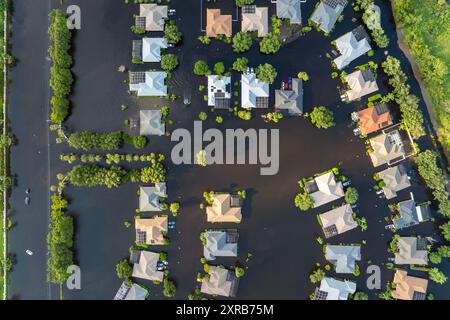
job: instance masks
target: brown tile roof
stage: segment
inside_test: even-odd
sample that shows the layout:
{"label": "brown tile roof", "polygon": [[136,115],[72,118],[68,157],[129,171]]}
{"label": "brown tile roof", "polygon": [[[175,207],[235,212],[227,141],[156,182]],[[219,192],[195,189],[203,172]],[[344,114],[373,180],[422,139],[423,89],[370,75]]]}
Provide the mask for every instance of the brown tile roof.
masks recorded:
{"label": "brown tile roof", "polygon": [[212,196],[213,202],[212,206],[208,206],[206,209],[207,215],[207,222],[233,222],[237,223],[241,222],[242,216],[241,211],[241,207],[231,206],[231,194],[216,194]]}
{"label": "brown tile roof", "polygon": [[410,276],[408,276],[406,271],[401,270],[397,270],[394,276],[395,291],[392,292],[392,296],[394,299],[405,300],[418,300],[424,298],[427,291],[428,280]]}
{"label": "brown tile roof", "polygon": [[392,118],[391,118],[389,110],[383,113],[379,114],[376,107],[370,107],[358,112],[360,119],[360,127],[361,133],[366,135],[377,131],[393,124]]}
{"label": "brown tile roof", "polygon": [[230,37],[232,36],[232,15],[221,15],[221,9],[207,9],[207,20],[206,35],[209,37],[215,37],[220,34]]}
{"label": "brown tile roof", "polygon": [[163,232],[167,232],[168,228],[168,220],[167,216],[156,216],[150,219],[146,218],[136,219],[135,220],[136,235],[139,232],[145,232],[146,236],[145,239],[146,239],[145,243],[151,245],[161,245],[165,244]]}

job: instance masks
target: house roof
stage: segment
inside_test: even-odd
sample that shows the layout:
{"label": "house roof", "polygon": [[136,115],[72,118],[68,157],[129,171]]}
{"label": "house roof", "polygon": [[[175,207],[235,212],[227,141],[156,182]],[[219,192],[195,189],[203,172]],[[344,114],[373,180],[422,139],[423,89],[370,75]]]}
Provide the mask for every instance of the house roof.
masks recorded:
{"label": "house roof", "polygon": [[399,207],[399,217],[393,220],[394,225],[397,230],[412,226],[416,225],[430,218],[430,213],[428,205],[416,206],[415,200],[412,199],[404,201],[398,203]]}
{"label": "house roof", "polygon": [[231,95],[231,77],[215,75],[208,75],[208,105],[221,109],[229,108],[231,104],[230,105]]}
{"label": "house roof", "polygon": [[165,81],[167,77],[167,72],[130,72],[130,82],[129,91],[136,91],[138,96],[167,96],[167,87]]}
{"label": "house roof", "polygon": [[397,166],[388,168],[378,173],[379,178],[383,180],[385,184],[383,191],[387,199],[391,199],[397,196],[397,192],[407,188],[411,186],[411,184],[407,175],[405,167],[402,164]]}
{"label": "house roof", "polygon": [[159,260],[160,254],[148,251],[141,251],[139,263],[133,265],[133,271],[132,276],[138,278],[162,282],[164,278],[164,272],[157,270],[157,264]]}
{"label": "house roof", "polygon": [[346,232],[359,226],[353,217],[353,211],[351,205],[347,204],[340,207],[336,208],[324,213],[319,216],[322,223],[322,227],[327,238],[332,236]]}
{"label": "house roof", "polygon": [[359,26],[352,31],[347,33],[340,37],[336,39],[335,44],[340,54],[334,61],[337,67],[337,68],[341,69],[349,65],[353,61],[366,53],[372,49],[369,42],[370,39],[365,30],[363,26]]}
{"label": "house roof", "polygon": [[207,9],[207,18],[206,35],[209,37],[215,37],[220,34],[220,35],[224,35],[228,37],[232,36],[232,15],[222,15],[220,9]]}
{"label": "house roof", "polygon": [[371,70],[368,68],[363,70],[358,70],[344,77],[350,89],[346,92],[347,98],[351,101],[355,100],[372,93],[378,91],[378,88],[376,80]]}
{"label": "house roof", "polygon": [[213,295],[218,295],[226,297],[233,297],[236,295],[238,283],[238,280],[233,272],[227,269],[214,266],[209,267],[209,277],[205,277],[202,281],[201,290],[202,293]]}
{"label": "house roof", "polygon": [[237,232],[215,231],[207,231],[205,234],[206,244],[204,247],[204,256],[208,261],[214,260],[218,257],[237,257],[238,244],[237,242],[238,236]]}
{"label": "house roof", "polygon": [[241,211],[241,207],[234,204],[233,197],[235,197],[230,194],[214,194],[212,198],[213,202],[211,206],[206,207],[207,219],[208,222],[233,222],[237,223],[241,222],[242,216]]}
{"label": "house roof", "polygon": [[156,135],[161,136],[165,134],[165,125],[162,121],[162,110],[140,110],[140,135]]}
{"label": "house roof", "polygon": [[402,270],[397,270],[394,276],[393,282],[395,285],[395,289],[392,293],[392,298],[400,300],[424,300],[426,297],[428,282],[428,280],[419,278],[418,277],[408,276],[406,271]]}
{"label": "house roof", "polygon": [[140,15],[136,18],[145,18],[145,22],[144,26],[146,31],[164,31],[165,20],[168,16],[168,6],[162,6],[154,4],[140,4]]}
{"label": "house roof", "polygon": [[140,244],[157,245],[164,245],[165,243],[164,232],[167,232],[168,228],[168,220],[167,216],[155,216],[151,218],[145,218],[135,219],[136,237],[136,243]]}
{"label": "house roof", "polygon": [[157,183],[153,186],[140,186],[139,203],[139,208],[141,212],[152,211],[162,211],[163,209],[162,205],[159,200],[163,198],[167,197],[166,184],[164,183]]}
{"label": "house roof", "polygon": [[356,289],[356,283],[346,280],[338,280],[330,277],[326,277],[321,280],[320,287],[316,290],[315,295],[315,300],[347,300],[349,294],[355,293]]}
{"label": "house roof", "polygon": [[319,5],[313,13],[311,20],[319,25],[320,29],[325,32],[328,33],[333,29],[336,22],[338,18],[341,14],[347,4],[347,0],[322,0]]}
{"label": "house roof", "polygon": [[414,237],[400,237],[398,240],[398,245],[399,251],[395,255],[395,264],[407,264],[424,265],[428,265],[428,251],[424,248],[422,248],[419,244],[418,238]]}
{"label": "house roof", "polygon": [[277,16],[280,18],[286,19],[290,19],[290,23],[293,24],[301,24],[302,20],[301,13],[301,0],[277,0],[276,8],[277,12]]}
{"label": "house roof", "polygon": [[168,46],[167,40],[163,38],[143,38],[142,41],[142,61],[145,62],[160,62],[161,60],[161,49],[163,48],[167,48]]}
{"label": "house roof", "polygon": [[395,159],[402,157],[406,154],[400,134],[398,130],[394,130],[388,133],[383,132],[383,133],[369,140],[371,146],[373,151],[369,153],[372,162],[375,167],[385,164],[389,163]]}
{"label": "house roof", "polygon": [[311,197],[314,201],[314,207],[318,207],[324,204],[331,202],[340,198],[344,196],[344,192],[343,187],[341,182],[337,182],[333,173],[329,172],[314,178],[314,181],[308,182],[306,185],[307,191]]}
{"label": "house roof", "polygon": [[355,265],[356,261],[361,261],[361,247],[358,245],[353,246],[335,245],[327,245],[326,248],[325,258],[336,266],[336,273],[353,273],[355,270]]}
{"label": "house roof", "polygon": [[134,283],[130,286],[123,282],[121,286],[115,296],[113,300],[145,300],[148,295],[148,291],[146,289],[135,283]]}
{"label": "house roof", "polygon": [[373,106],[362,110],[358,112],[359,117],[360,127],[361,133],[367,135],[389,126],[393,124],[393,122],[389,110],[388,106],[385,104],[378,104],[380,105]]}
{"label": "house roof", "polygon": [[241,75],[241,104],[242,108],[268,108],[269,96],[269,84],[262,81],[257,78],[255,73],[248,72]]}
{"label": "house roof", "polygon": [[301,115],[303,112],[303,81],[295,77],[292,81],[292,90],[275,90],[275,108],[281,110],[287,110],[288,115],[295,116]]}
{"label": "house roof", "polygon": [[241,31],[246,32],[258,31],[258,37],[263,37],[267,34],[269,30],[268,17],[268,7],[244,6],[242,9],[242,16]]}

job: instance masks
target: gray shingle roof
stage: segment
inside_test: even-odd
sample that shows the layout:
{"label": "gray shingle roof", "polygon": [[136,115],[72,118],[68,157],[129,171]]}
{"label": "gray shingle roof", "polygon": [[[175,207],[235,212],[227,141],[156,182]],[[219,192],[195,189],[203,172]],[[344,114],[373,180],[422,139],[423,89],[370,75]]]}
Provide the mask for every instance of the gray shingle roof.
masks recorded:
{"label": "gray shingle roof", "polygon": [[292,90],[275,90],[275,108],[278,109],[287,111],[288,115],[293,116],[297,116],[303,114],[303,80],[295,78],[292,81]]}
{"label": "gray shingle roof", "polygon": [[333,29],[336,22],[338,18],[341,14],[347,4],[347,0],[322,0],[317,8],[312,15],[311,20],[319,25],[321,30],[327,33]]}
{"label": "gray shingle roof", "polygon": [[353,246],[333,245],[327,245],[326,248],[325,258],[336,266],[336,273],[353,273],[355,270],[355,265],[356,261],[361,261],[361,247],[358,245]]}
{"label": "gray shingle roof", "polygon": [[140,110],[140,135],[156,135],[161,136],[165,134],[165,125],[162,121],[162,110]]}
{"label": "gray shingle roof", "polygon": [[286,19],[290,19],[291,24],[301,24],[302,20],[301,13],[301,0],[277,0],[277,7],[276,5],[277,12],[277,16],[280,18]]}
{"label": "gray shingle roof", "polygon": [[209,231],[205,233],[206,244],[204,247],[204,256],[208,261],[214,260],[218,257],[236,257],[237,255],[238,245],[237,240],[239,235],[235,232],[213,231]]}
{"label": "gray shingle roof", "polygon": [[407,188],[411,186],[411,184],[408,178],[405,167],[403,165],[399,165],[394,167],[391,167],[378,173],[380,179],[384,180],[385,186],[383,187],[383,191],[387,199],[391,199],[397,196],[397,192]]}

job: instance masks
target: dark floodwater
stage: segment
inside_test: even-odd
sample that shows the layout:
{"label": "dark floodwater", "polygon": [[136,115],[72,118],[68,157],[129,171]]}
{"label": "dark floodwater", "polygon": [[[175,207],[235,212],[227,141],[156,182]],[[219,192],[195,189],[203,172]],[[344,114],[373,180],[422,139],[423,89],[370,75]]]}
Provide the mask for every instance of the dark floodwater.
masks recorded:
{"label": "dark floodwater", "polygon": [[[344,12],[345,18],[328,38],[314,31],[286,46],[275,57],[258,54],[257,45],[246,55],[254,67],[263,62],[272,63],[278,69],[278,77],[270,92],[301,70],[308,72],[311,79],[305,86],[305,112],[318,105],[330,106],[335,113],[337,126],[328,130],[318,130],[303,119],[287,119],[276,125],[263,123],[256,111],[253,121],[245,122],[232,117],[227,111],[217,112],[226,120],[218,128],[280,128],[280,170],[278,175],[271,177],[260,176],[258,166],[213,166],[205,168],[169,165],[168,186],[171,200],[180,200],[182,209],[177,221],[177,229],[169,234],[172,243],[163,249],[169,253],[170,275],[178,286],[177,299],[184,299],[194,290],[197,271],[201,271],[202,248],[199,238],[200,231],[211,227],[199,207],[203,191],[247,189],[249,195],[239,227],[239,261],[249,268],[239,287],[238,299],[306,299],[314,288],[308,276],[318,262],[325,264],[321,247],[314,239],[322,234],[315,215],[329,209],[331,205],[301,214],[293,205],[298,179],[338,166],[360,192],[359,214],[366,217],[369,227],[365,233],[357,230],[332,239],[330,243],[356,243],[366,240],[362,250],[361,276],[355,279],[361,290],[365,290],[365,270],[368,262],[381,265],[388,262],[387,246],[392,234],[385,230],[384,216],[390,215],[386,201],[378,198],[371,189],[374,170],[365,152],[364,142],[351,134],[349,112],[364,107],[364,101],[349,105],[341,103],[336,88],[339,82],[330,78],[331,66],[325,55],[332,40],[357,26],[359,22],[352,22],[353,9],[349,5]],[[46,48],[46,17],[48,9],[46,1],[24,0],[15,5],[12,45],[13,55],[19,59],[11,74],[11,126],[20,143],[12,151],[12,171],[18,175],[18,184],[13,193],[11,204],[18,226],[10,233],[10,249],[18,254],[18,262],[11,276],[10,297],[47,299],[52,291],[54,299],[58,295],[45,284],[45,238],[47,222],[48,171],[46,153],[46,102],[48,98]],[[65,1],[65,5],[78,4],[82,11],[82,27],[74,37],[74,70],[77,80],[72,97],[72,113],[67,124],[76,131],[84,129],[100,131],[123,130],[123,119],[137,116],[140,107],[168,104],[163,100],[130,98],[124,81],[127,75],[116,72],[121,63],[132,69],[151,68],[131,65],[131,41],[136,38],[129,29],[138,10],[137,5],[108,0]],[[70,211],[76,218],[76,260],[82,271],[82,291],[65,291],[65,299],[112,299],[121,282],[115,275],[115,262],[127,256],[134,239],[134,231],[123,227],[124,220],[132,220],[138,203],[136,192],[138,185],[130,184],[115,190],[66,188],[66,194],[71,200]],[[191,129],[200,111],[209,111],[197,86],[205,81],[191,75],[193,64],[197,59],[205,59],[211,66],[221,60],[229,67],[236,57],[228,45],[215,42],[209,47],[202,46],[196,39],[200,32],[200,0],[173,0],[172,5],[177,11],[176,19],[184,35],[183,45],[171,50],[179,54],[182,63],[170,83],[170,91],[181,97],[171,105],[169,132],[178,127]],[[415,93],[420,94],[417,83],[413,81],[411,69],[396,44],[395,28],[388,1],[375,1],[382,7],[384,28],[392,40],[388,52],[401,59]],[[54,145],[52,136],[50,152],[50,177],[67,170],[68,166],[58,160],[59,153],[70,153],[66,145]],[[172,145],[167,137],[154,137],[145,151],[164,152],[168,157]],[[428,223],[401,233],[439,237],[432,223]],[[23,190],[30,184],[35,185],[33,217],[23,203]],[[419,201],[429,199],[429,194],[416,182],[412,188],[399,194],[398,200],[406,199],[412,190]],[[235,14],[231,1],[219,0],[209,7],[222,7],[225,13]],[[438,298],[449,298],[448,287],[430,286]],[[310,0],[302,6],[304,22],[312,12],[315,2]],[[152,299],[162,298],[162,288],[143,282],[150,287]],[[216,127],[214,114],[210,113],[203,128]],[[392,279],[392,272],[382,268],[382,283]],[[22,252],[32,244],[36,253],[31,259]],[[182,96],[192,94],[192,106],[184,107]],[[385,55],[378,49],[372,60],[381,61]],[[369,58],[363,57],[350,67],[368,62]],[[36,138],[31,138],[29,126],[40,135]],[[122,103],[131,106],[126,112],[119,109]],[[420,147],[430,146],[430,141],[424,138]],[[253,256],[246,265],[245,259],[249,251]],[[268,0],[256,0],[257,4],[269,4]],[[233,259],[222,261],[226,265],[234,264]],[[33,148],[42,150],[40,159]],[[386,81],[379,77],[379,87]],[[372,291],[370,295],[373,299],[378,292]],[[271,15],[275,5],[270,4]],[[233,29],[240,28],[235,21]],[[57,7],[59,1],[50,2]],[[126,147],[123,152],[133,152]],[[450,271],[447,263],[443,269]]]}

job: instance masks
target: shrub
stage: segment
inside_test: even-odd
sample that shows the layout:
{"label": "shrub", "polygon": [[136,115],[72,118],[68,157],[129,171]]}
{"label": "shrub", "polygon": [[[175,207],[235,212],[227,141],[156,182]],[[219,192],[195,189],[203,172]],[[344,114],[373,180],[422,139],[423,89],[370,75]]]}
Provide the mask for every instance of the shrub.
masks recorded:
{"label": "shrub", "polygon": [[294,202],[295,206],[301,210],[302,211],[306,211],[311,208],[314,207],[314,201],[308,193],[304,192],[305,193],[298,193],[295,197]]}
{"label": "shrub", "polygon": [[335,125],[333,112],[327,108],[323,106],[319,106],[321,107],[315,107],[311,113],[310,114],[311,122],[318,128],[322,128],[326,129],[334,126]]}
{"label": "shrub", "polygon": [[233,70],[240,72],[245,72],[248,68],[248,59],[244,57],[239,57],[241,58],[237,58],[235,62],[234,62],[232,66]]}
{"label": "shrub", "polygon": [[348,187],[345,193],[345,199],[346,203],[353,205],[354,204],[358,201],[359,197],[359,195],[357,189],[352,187]]}
{"label": "shrub", "polygon": [[202,60],[200,60],[195,63],[193,73],[199,76],[205,76],[210,74],[212,72],[210,72],[208,64],[204,61]]}

